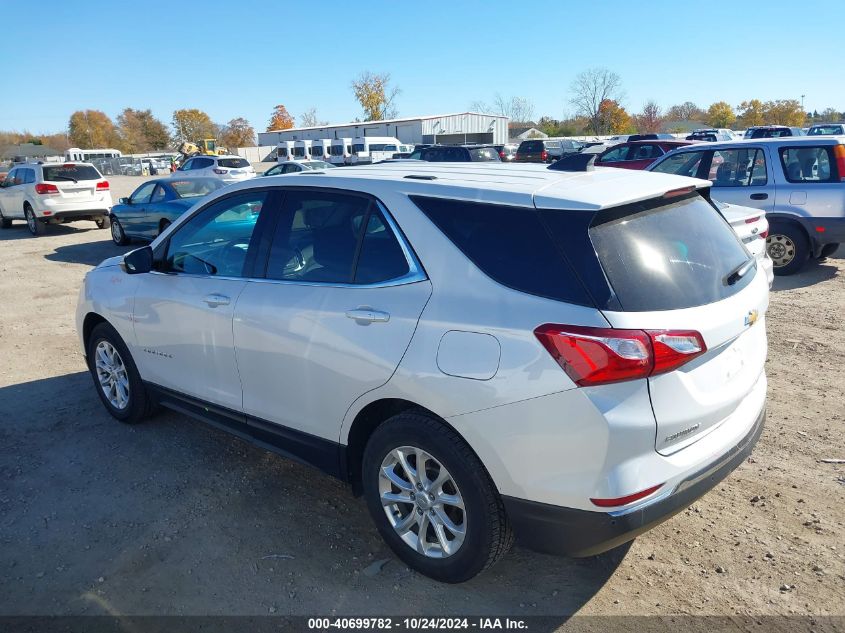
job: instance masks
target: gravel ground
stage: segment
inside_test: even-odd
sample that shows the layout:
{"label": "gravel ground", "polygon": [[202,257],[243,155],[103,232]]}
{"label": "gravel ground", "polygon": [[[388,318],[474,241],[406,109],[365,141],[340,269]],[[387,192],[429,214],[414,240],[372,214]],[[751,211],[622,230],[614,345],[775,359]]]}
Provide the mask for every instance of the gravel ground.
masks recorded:
{"label": "gravel ground", "polygon": [[[0,236],[0,614],[497,614],[566,616],[572,614],[717,614],[722,615],[845,614],[845,466],[819,462],[825,458],[845,458],[843,435],[845,266],[844,251],[794,277],[776,279],[769,315],[769,415],[767,428],[752,457],[718,487],[687,510],[618,551],[583,561],[540,555],[518,547],[488,573],[460,586],[445,586],[412,572],[390,555],[370,521],[364,505],[341,484],[309,468],[257,449],[170,411],[136,427],[122,426],[107,415],[94,391],[78,345],[72,316],[83,274],[103,258],[125,251],[89,222],[52,227],[43,238],[31,238],[21,222]],[[142,179],[111,177],[114,199],[129,193]]]}

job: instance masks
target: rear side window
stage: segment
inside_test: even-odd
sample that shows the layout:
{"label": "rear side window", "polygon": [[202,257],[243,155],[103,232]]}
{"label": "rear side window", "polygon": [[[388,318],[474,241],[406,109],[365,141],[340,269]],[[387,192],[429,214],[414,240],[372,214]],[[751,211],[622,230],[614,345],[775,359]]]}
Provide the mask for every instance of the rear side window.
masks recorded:
{"label": "rear side window", "polygon": [[226,168],[242,168],[249,167],[249,163],[246,159],[242,158],[224,158],[222,159],[218,159],[218,166]]}
{"label": "rear side window", "polygon": [[500,162],[500,158],[498,153],[494,148],[491,147],[487,148],[481,148],[469,149],[470,161],[487,161]]}
{"label": "rear side window", "polygon": [[585,290],[555,245],[540,219],[536,209],[416,196],[411,196],[412,200],[435,225],[485,274],[500,284],[525,293],[581,305],[594,305]]}
{"label": "rear side window", "polygon": [[98,180],[102,178],[99,172],[93,166],[87,165],[80,165],[68,164],[64,165],[42,166],[43,176],[43,180],[48,181],[70,181],[93,180]]}
{"label": "rear side window", "polygon": [[828,146],[810,147],[804,146],[800,147],[780,148],[779,153],[785,176],[789,182],[814,183],[832,182],[838,180],[838,175],[834,173],[832,165],[835,161],[832,155],[832,148]]}
{"label": "rear side window", "polygon": [[728,224],[713,206],[697,193],[669,204],[658,202],[634,204],[598,212],[589,229],[589,236],[607,278],[623,310],[628,311],[674,310],[709,304],[731,297],[748,285],[756,273],[753,267],[739,278],[731,279],[731,274],[748,262],[749,256]]}

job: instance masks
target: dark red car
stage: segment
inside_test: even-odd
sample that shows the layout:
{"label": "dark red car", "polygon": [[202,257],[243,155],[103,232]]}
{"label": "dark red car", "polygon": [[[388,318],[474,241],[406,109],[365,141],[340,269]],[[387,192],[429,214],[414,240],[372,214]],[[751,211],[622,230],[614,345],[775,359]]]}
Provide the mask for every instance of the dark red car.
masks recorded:
{"label": "dark red car", "polygon": [[609,148],[597,156],[594,165],[601,166],[641,170],[649,166],[654,161],[675,148],[692,144],[695,141],[679,140],[643,140],[620,143]]}

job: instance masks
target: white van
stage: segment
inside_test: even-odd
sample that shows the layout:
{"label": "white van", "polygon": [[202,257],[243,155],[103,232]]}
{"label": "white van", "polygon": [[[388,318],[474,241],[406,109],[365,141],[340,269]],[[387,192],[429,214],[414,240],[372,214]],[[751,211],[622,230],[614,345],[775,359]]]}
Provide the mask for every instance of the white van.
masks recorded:
{"label": "white van", "polygon": [[352,138],[345,138],[335,139],[331,141],[329,162],[334,165],[345,165],[349,163],[352,155]]}
{"label": "white van", "polygon": [[280,141],[277,147],[277,162],[284,162],[289,161],[294,159],[293,153],[294,147],[294,141]]}
{"label": "white van", "polygon": [[298,140],[294,142],[293,153],[294,160],[310,160],[311,158],[312,140]]}
{"label": "white van", "polygon": [[402,144],[396,137],[386,137],[366,136],[364,137],[356,137],[353,141],[352,155],[350,161],[352,164],[375,163],[384,160],[391,159],[395,153],[399,152],[399,148]]}
{"label": "white van", "polygon": [[313,160],[329,161],[330,155],[331,139],[320,139],[312,141],[311,155]]}

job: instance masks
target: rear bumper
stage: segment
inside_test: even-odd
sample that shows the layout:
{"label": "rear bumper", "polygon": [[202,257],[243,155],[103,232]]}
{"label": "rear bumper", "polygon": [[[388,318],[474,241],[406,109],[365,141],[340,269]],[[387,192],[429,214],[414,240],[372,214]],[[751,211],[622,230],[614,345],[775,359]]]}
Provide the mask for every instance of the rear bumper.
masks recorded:
{"label": "rear bumper", "polygon": [[48,210],[48,214],[42,213],[36,213],[40,218],[47,220],[57,219],[68,220],[107,217],[110,212],[105,208],[99,209],[74,210],[64,211],[52,211]]}
{"label": "rear bumper", "polygon": [[762,433],[766,413],[764,407],[750,431],[733,447],[710,464],[681,481],[669,495],[659,496],[653,501],[633,508],[612,513],[567,508],[511,497],[502,497],[518,540],[528,547],[539,551],[576,557],[592,556],[614,548],[634,538],[680,512],[715,486],[747,458]]}
{"label": "rear bumper", "polygon": [[822,245],[830,243],[840,243],[845,242],[845,217],[810,217],[798,218],[810,236],[817,244]]}

